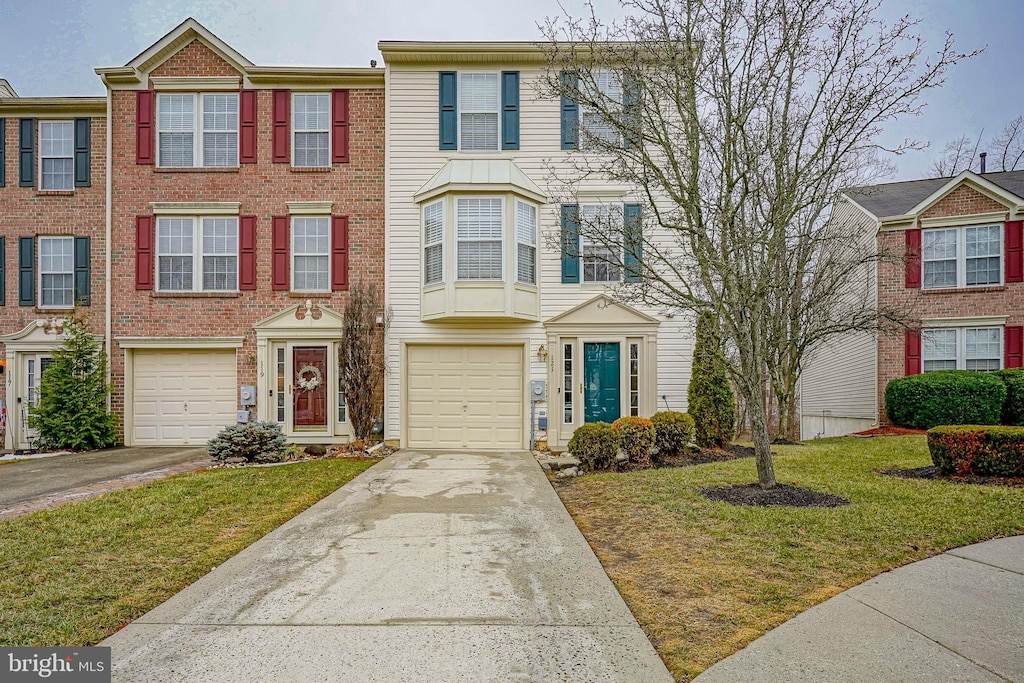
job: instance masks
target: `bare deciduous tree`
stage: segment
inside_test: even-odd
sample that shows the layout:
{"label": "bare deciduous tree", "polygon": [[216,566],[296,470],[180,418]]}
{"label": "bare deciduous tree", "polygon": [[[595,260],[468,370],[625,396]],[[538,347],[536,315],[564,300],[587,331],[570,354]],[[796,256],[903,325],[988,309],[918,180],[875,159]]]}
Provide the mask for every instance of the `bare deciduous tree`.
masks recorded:
{"label": "bare deciduous tree", "polygon": [[976,142],[972,142],[971,138],[966,135],[962,135],[958,139],[947,142],[941,154],[933,161],[932,172],[937,177],[952,177],[973,167],[978,157],[979,148],[982,143],[983,130],[979,135]]}
{"label": "bare deciduous tree", "polygon": [[1009,121],[999,133],[985,142],[983,135],[984,131],[980,132],[975,143],[966,134],[957,139],[946,143],[940,156],[933,161],[932,170],[937,177],[952,177],[965,170],[981,171],[979,152],[987,152],[986,172],[993,172],[1018,170],[1024,166],[1024,114]]}
{"label": "bare deciduous tree", "polygon": [[348,416],[355,438],[366,441],[371,435],[374,422],[379,416],[383,395],[383,382],[386,369],[384,353],[387,329],[390,318],[374,288],[358,281],[350,287],[348,299],[344,311],[344,318],[339,355],[339,371],[343,381]]}
{"label": "bare deciduous tree", "polygon": [[[877,328],[900,313],[875,308],[865,274],[881,256],[873,235],[854,232],[842,221],[828,219],[839,189],[872,182],[886,170],[877,140],[885,122],[920,112],[923,94],[941,84],[948,67],[970,55],[956,51],[950,35],[932,56],[926,56],[914,22],[905,17],[888,26],[877,17],[877,0],[623,0],[629,18],[608,24],[591,11],[589,16],[552,18],[544,27],[550,53],[548,91],[580,105],[579,153],[570,174],[562,175],[569,196],[577,180],[595,176],[633,186],[645,200],[642,239],[617,238],[598,222],[581,215],[578,228],[589,244],[604,243],[604,254],[618,267],[639,269],[643,281],[618,287],[617,296],[672,310],[710,311],[717,315],[732,351],[729,372],[751,415],[759,483],[766,489],[776,485],[770,450],[764,387],[770,384],[789,407],[806,349],[836,335]],[[923,147],[908,139],[890,153]]]}

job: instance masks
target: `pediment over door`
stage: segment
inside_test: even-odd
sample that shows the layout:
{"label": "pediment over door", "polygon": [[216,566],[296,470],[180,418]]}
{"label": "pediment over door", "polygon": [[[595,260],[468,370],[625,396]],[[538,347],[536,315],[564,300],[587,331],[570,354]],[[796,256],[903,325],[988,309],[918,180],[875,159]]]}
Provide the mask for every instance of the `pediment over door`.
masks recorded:
{"label": "pediment over door", "polygon": [[548,320],[544,324],[549,330],[599,326],[614,328],[646,329],[655,330],[661,324],[659,320],[623,303],[617,301],[606,295],[602,294]]}
{"label": "pediment over door", "polygon": [[252,325],[258,338],[278,338],[301,337],[336,338],[340,337],[344,320],[342,315],[325,306],[314,306],[307,303],[290,306]]}

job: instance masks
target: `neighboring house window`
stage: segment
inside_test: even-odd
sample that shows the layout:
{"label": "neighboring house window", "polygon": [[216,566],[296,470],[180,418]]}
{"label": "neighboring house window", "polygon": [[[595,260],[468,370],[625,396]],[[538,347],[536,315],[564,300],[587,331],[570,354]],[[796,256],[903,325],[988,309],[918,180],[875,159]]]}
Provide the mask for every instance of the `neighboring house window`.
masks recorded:
{"label": "neighboring house window", "polygon": [[425,206],[423,210],[424,232],[424,250],[423,254],[424,284],[429,285],[443,282],[443,266],[444,201],[437,201]]}
{"label": "neighboring house window", "polygon": [[330,144],[331,106],[329,94],[324,93],[316,94],[293,94],[292,118],[293,132],[293,165],[297,167],[330,167]]}
{"label": "neighboring house window", "polygon": [[630,416],[639,416],[639,378],[640,374],[639,365],[639,343],[631,342],[629,345],[629,383]]}
{"label": "neighboring house window", "polygon": [[585,105],[580,106],[580,126],[583,132],[581,143],[583,147],[596,147],[601,142],[614,145],[620,145],[622,140],[615,126],[608,119],[608,114],[615,116],[621,107],[622,99],[622,87],[620,79],[616,73],[609,71],[598,71],[593,74],[596,91],[593,99],[604,103],[603,107],[607,113],[603,116],[599,110]]}
{"label": "neighboring house window", "polygon": [[580,239],[580,251],[584,283],[615,283],[621,281],[621,240],[623,220],[623,208],[621,204],[581,204],[580,209],[582,228]]}
{"label": "neighboring house window", "polygon": [[931,229],[922,231],[923,289],[935,289],[996,285],[1001,284],[1002,262],[1002,229],[1000,225],[955,228]]}
{"label": "neighboring house window", "polygon": [[574,374],[573,361],[573,343],[567,343],[563,345],[563,407],[564,405],[563,420],[563,424],[573,424],[573,378]]}
{"label": "neighboring house window", "polygon": [[39,165],[40,189],[57,191],[74,189],[74,121],[44,121],[39,123],[39,146],[40,160]]}
{"label": "neighboring house window", "polygon": [[39,237],[39,303],[41,308],[74,308],[74,237]]}
{"label": "neighboring house window", "polygon": [[503,280],[503,237],[504,225],[503,202],[501,197],[469,198],[456,198],[457,278],[461,280]]}
{"label": "neighboring house window", "polygon": [[536,284],[537,250],[537,207],[518,200],[515,200],[515,230],[517,251],[516,256],[516,264],[517,282],[528,284]]}
{"label": "neighboring house window", "polygon": [[1002,369],[1002,345],[1003,329],[999,327],[984,327],[982,328],[940,328],[926,329],[922,331],[922,359],[924,372],[959,369],[966,370],[991,371]]}
{"label": "neighboring house window", "polygon": [[482,150],[495,151],[499,149],[499,114],[500,102],[498,73],[466,72],[459,75],[458,97],[459,101],[459,145],[462,150]]}
{"label": "neighboring house window", "polygon": [[211,94],[177,93],[159,93],[157,99],[158,165],[162,167],[238,167],[238,138],[239,102],[237,93]]}
{"label": "neighboring house window", "polygon": [[159,291],[172,292],[213,291],[236,291],[238,287],[238,219],[233,217],[161,217],[157,219],[157,283]]}
{"label": "neighboring house window", "polygon": [[329,276],[330,244],[329,246],[330,219],[327,215],[317,217],[292,217],[292,224],[292,292],[329,292],[331,288]]}

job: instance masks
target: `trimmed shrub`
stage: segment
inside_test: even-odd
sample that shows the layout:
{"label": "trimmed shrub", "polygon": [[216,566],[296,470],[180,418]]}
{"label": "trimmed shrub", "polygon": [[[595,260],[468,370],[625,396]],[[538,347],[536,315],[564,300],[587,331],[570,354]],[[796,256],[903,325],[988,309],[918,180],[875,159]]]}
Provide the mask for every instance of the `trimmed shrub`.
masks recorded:
{"label": "trimmed shrub", "polygon": [[944,474],[969,474],[1006,477],[1015,476],[1024,476],[1024,427],[961,425],[934,427],[927,432],[928,445],[933,463]]}
{"label": "trimmed shrub", "polygon": [[620,434],[620,446],[628,458],[628,463],[632,466],[639,468],[647,468],[651,467],[650,449],[654,446],[656,433],[652,421],[646,418],[628,416],[617,419],[611,427]]}
{"label": "trimmed shrub", "polygon": [[949,370],[909,376],[890,381],[885,390],[885,405],[886,415],[893,424],[910,428],[927,429],[941,425],[973,424],[984,425],[998,424],[1007,392],[1006,386],[1001,379],[993,374],[974,371]]}
{"label": "trimmed shrub", "polygon": [[248,462],[276,462],[281,460],[288,445],[278,423],[268,421],[239,424],[226,427],[207,443],[207,449],[213,459],[222,462],[232,458],[243,458]]}
{"label": "trimmed shrub", "polygon": [[609,424],[604,422],[594,422],[585,424],[576,429],[568,444],[568,449],[574,457],[580,460],[581,468],[586,471],[603,470],[609,469],[614,465],[618,449],[620,445],[620,433]]}
{"label": "trimmed shrub", "polygon": [[735,433],[736,411],[735,397],[726,375],[718,319],[710,312],[703,312],[698,317],[691,375],[688,390],[688,412],[695,422],[695,442],[703,448],[722,448],[729,443]]}
{"label": "trimmed shrub", "polygon": [[650,418],[655,430],[655,442],[661,454],[677,454],[683,452],[688,444],[694,439],[694,419],[687,413],[672,411],[662,411],[656,413]]}
{"label": "trimmed shrub", "polygon": [[322,445],[316,444],[312,444],[304,447],[304,453],[311,456],[323,456],[327,453],[327,449]]}
{"label": "trimmed shrub", "polygon": [[1024,368],[1014,368],[993,373],[1001,379],[1005,385],[1007,390],[1006,398],[1002,407],[1000,423],[1004,425],[1024,426]]}

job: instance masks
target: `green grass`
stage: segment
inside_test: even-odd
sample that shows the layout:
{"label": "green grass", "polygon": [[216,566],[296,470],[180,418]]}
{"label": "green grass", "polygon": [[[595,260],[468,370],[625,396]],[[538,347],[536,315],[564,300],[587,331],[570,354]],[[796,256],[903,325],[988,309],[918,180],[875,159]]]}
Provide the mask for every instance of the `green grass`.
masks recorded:
{"label": "green grass", "polygon": [[324,460],[278,467],[212,470],[180,475],[84,501],[0,522],[0,646],[72,646],[94,644],[160,603],[369,467],[373,461]]}
{"label": "green grass", "polygon": [[879,469],[921,467],[930,463],[924,436],[831,439],[800,446],[778,447],[775,464],[778,482],[845,496],[852,504],[838,508],[749,508],[708,501],[697,488],[757,481],[754,460],[748,459],[685,468],[587,476],[559,483],[556,489],[633,612],[674,675],[685,681],[784,621],[842,591],[884,571],[960,546],[993,538],[1024,533],[1024,488],[899,479],[878,474]]}

